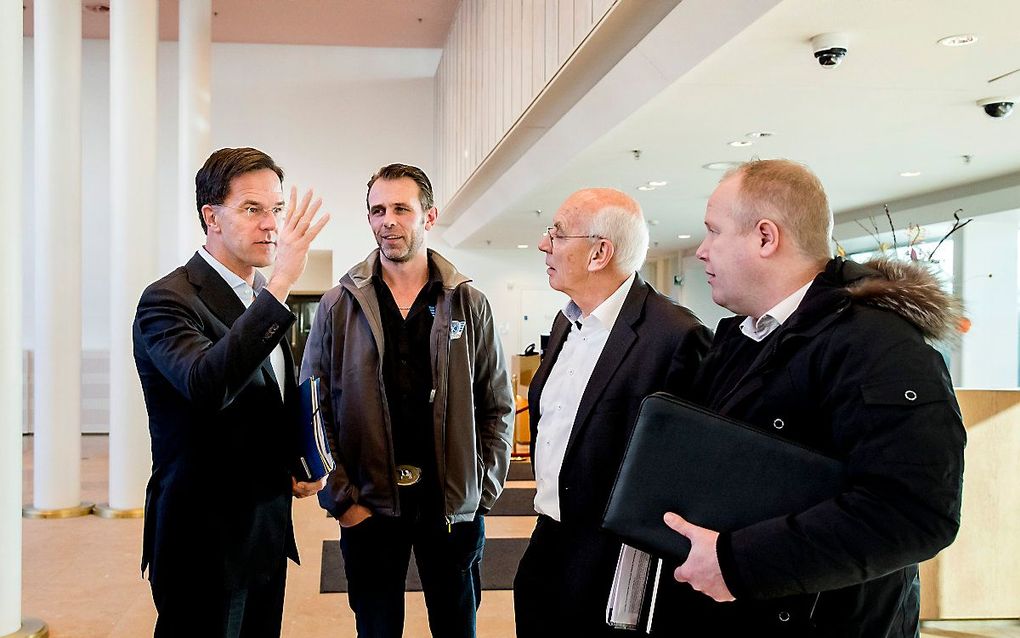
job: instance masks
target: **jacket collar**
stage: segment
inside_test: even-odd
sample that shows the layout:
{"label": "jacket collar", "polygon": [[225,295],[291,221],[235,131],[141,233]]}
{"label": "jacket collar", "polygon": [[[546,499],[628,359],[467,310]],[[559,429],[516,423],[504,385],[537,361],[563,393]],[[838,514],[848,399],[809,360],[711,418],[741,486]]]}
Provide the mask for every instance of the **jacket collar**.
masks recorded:
{"label": "jacket collar", "polygon": [[[350,285],[344,287],[361,289],[370,284],[376,271],[380,252],[378,247],[368,255],[365,260],[352,267],[341,280],[341,284],[345,284],[349,280]],[[460,273],[453,264],[432,249],[427,249],[428,257],[435,269],[445,289],[451,290],[464,283],[472,281]]]}
{"label": "jacket collar", "polygon": [[[841,317],[851,304],[851,296],[848,286],[861,279],[877,275],[873,270],[836,257],[827,263],[824,269],[816,276],[801,303],[788,320],[777,329],[771,340],[757,356],[740,379],[715,407],[724,414],[759,391],[763,383],[763,375],[773,369],[784,359],[783,355],[798,344],[817,335]],[[722,321],[717,339],[722,344],[734,339],[748,339],[739,331],[739,324],[745,317],[733,317]]]}

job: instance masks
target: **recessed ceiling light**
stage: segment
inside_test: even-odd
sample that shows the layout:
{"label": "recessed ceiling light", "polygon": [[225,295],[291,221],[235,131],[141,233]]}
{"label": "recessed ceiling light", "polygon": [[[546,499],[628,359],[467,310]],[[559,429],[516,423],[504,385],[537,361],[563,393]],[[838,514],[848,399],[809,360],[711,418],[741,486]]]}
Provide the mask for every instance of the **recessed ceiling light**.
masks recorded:
{"label": "recessed ceiling light", "polygon": [[652,226],[655,226],[659,224],[660,223],[659,220],[655,219],[650,219],[652,220],[648,220],[648,224]]}
{"label": "recessed ceiling light", "polygon": [[774,133],[767,131],[753,131],[746,134],[745,137],[756,138],[760,138],[769,137],[774,135]]}
{"label": "recessed ceiling light", "polygon": [[902,172],[901,171],[900,176],[905,177],[913,177],[920,176],[922,172],[918,171],[905,171],[907,172]]}
{"label": "recessed ceiling light", "polygon": [[519,249],[525,249],[529,248],[529,245],[525,244],[518,244],[517,247]]}
{"label": "recessed ceiling light", "polygon": [[753,142],[749,140],[735,140],[737,141],[732,141],[728,143],[729,146],[734,147],[745,147],[749,146],[753,144]]}
{"label": "recessed ceiling light", "polygon": [[665,186],[669,183],[666,181],[650,181],[649,180],[648,185],[655,187],[660,187]]}
{"label": "recessed ceiling light", "polygon": [[733,168],[740,166],[741,162],[725,161],[720,162],[713,162],[703,165],[703,168],[710,170],[724,171]]}
{"label": "recessed ceiling light", "polygon": [[639,192],[640,191],[651,191],[656,190],[654,186],[647,185],[643,185],[638,187]]}
{"label": "recessed ceiling light", "polygon": [[957,35],[949,36],[939,39],[938,44],[949,47],[956,47],[969,45],[975,43],[978,38],[972,34],[961,34]]}
{"label": "recessed ceiling light", "polygon": [[691,235],[687,234],[682,234],[677,236],[678,239],[690,239],[691,237]]}

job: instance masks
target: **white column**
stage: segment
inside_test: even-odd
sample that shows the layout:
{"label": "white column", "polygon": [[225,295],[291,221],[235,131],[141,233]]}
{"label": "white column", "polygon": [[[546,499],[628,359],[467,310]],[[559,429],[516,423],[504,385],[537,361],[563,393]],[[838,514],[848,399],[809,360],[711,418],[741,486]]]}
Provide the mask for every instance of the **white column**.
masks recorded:
{"label": "white column", "polygon": [[34,291],[35,295],[34,460],[34,506],[24,513],[29,516],[62,516],[87,514],[92,508],[80,507],[81,313],[81,64],[81,6],[79,0],[38,0],[35,5],[34,43],[35,173]]}
{"label": "white column", "polygon": [[189,0],[179,4],[179,42],[178,187],[178,251],[183,264],[204,241],[195,201],[195,176],[211,152],[210,114],[211,46],[211,0]]}
{"label": "white column", "polygon": [[[0,298],[6,301],[0,305],[0,391],[0,637],[13,633],[21,628],[21,563],[22,450],[21,442],[23,397],[21,310],[22,306],[21,215],[12,213],[5,221],[5,231],[9,241],[0,254]],[[0,173],[0,190],[9,204],[9,211],[22,211],[22,91],[23,87],[22,10],[20,1],[0,0],[0,77],[6,78],[6,87],[0,94],[0,156],[7,158]]]}
{"label": "white column", "polygon": [[151,465],[146,412],[132,351],[132,323],[137,302],[145,286],[155,279],[155,218],[149,212],[156,203],[157,87],[158,0],[115,0],[111,5],[110,57],[111,203],[111,240],[110,293],[111,299],[109,485],[109,504],[97,506],[97,514],[109,517],[141,517],[144,501],[144,492]]}

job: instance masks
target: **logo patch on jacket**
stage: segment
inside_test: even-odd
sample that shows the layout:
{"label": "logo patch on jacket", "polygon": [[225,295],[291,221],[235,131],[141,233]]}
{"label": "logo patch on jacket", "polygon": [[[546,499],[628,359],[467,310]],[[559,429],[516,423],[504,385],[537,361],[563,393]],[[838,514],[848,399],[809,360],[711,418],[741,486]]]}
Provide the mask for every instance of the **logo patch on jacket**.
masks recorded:
{"label": "logo patch on jacket", "polygon": [[466,326],[466,322],[462,320],[451,320],[450,333],[450,339],[453,340],[459,339],[462,335]]}

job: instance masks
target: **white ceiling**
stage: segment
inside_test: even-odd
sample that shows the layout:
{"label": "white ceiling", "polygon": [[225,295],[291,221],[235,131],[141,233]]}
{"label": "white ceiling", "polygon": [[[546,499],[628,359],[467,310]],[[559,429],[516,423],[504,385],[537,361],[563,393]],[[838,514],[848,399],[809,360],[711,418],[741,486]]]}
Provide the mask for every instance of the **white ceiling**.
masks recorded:
{"label": "white ceiling", "polygon": [[[1020,68],[1020,3],[1016,0],[785,0],[778,5],[565,165],[564,169],[515,202],[509,202],[503,213],[463,242],[462,247],[534,245],[559,203],[572,191],[587,186],[615,186],[638,197],[652,226],[653,254],[695,247],[700,240],[704,205],[721,174],[701,168],[710,161],[743,161],[753,156],[792,158],[812,166],[826,186],[835,213],[902,198],[1012,173],[1020,183],[1020,114],[997,120],[986,116],[974,101],[995,95],[1020,96],[1020,72],[990,84],[987,80]],[[823,69],[815,62],[809,40],[815,34],[834,31],[847,33],[850,43],[848,58],[836,69]],[[977,44],[950,49],[936,43],[941,37],[964,33],[976,34]],[[731,148],[727,143],[759,129],[776,133],[745,148]],[[666,180],[669,184],[652,192],[639,192],[636,188],[650,180]],[[696,37],[696,23],[675,37]],[[920,177],[900,177],[904,171],[921,171]],[[630,149],[642,149],[640,159],[635,159]],[[689,240],[676,239],[679,234],[693,235]]]}

